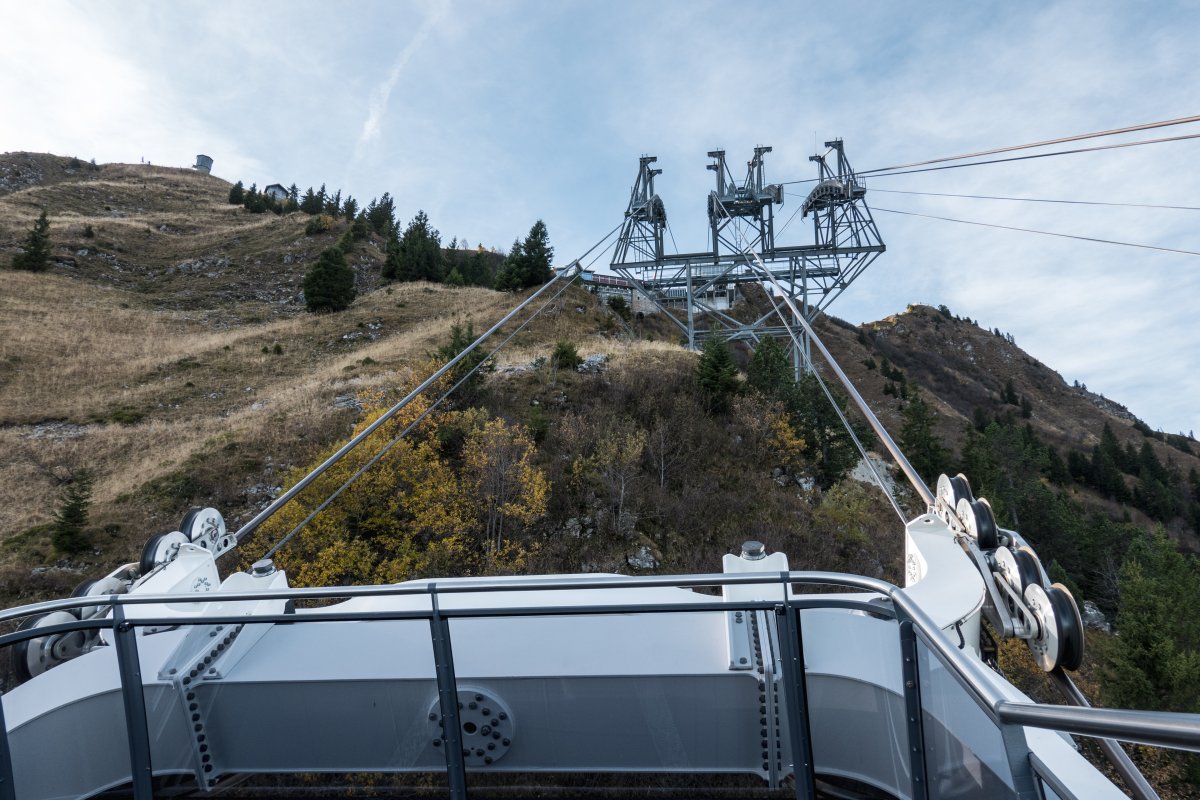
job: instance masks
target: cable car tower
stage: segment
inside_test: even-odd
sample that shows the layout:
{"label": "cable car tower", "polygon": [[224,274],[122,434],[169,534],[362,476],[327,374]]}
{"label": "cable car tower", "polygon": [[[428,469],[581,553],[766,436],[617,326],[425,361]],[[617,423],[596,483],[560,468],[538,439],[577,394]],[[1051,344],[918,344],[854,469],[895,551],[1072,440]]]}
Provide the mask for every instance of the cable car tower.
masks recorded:
{"label": "cable car tower", "polygon": [[[708,197],[710,250],[669,255],[664,253],[663,238],[667,217],[664,203],[654,190],[654,178],[663,172],[651,166],[658,158],[643,155],[611,266],[633,286],[645,300],[672,320],[686,336],[689,348],[696,348],[698,340],[718,332],[727,339],[758,341],[765,336],[792,338],[785,327],[767,324],[776,317],[773,309],[759,309],[759,316],[749,322],[730,315],[733,295],[745,284],[759,284],[770,304],[775,302],[761,275],[751,266],[749,253],[757,252],[776,281],[810,323],[886,249],[865,199],[866,190],[845,156],[841,139],[825,142],[826,152],[809,157],[818,167],[817,183],[780,232],[784,232],[796,214],[812,220],[812,243],[781,245],[776,242],[775,208],[784,204],[784,184],[766,184],[763,157],[772,147],[755,147],[744,178],[739,183],[730,169],[723,150],[710,151],[708,169],[715,173],[715,187]],[[808,339],[802,327],[793,322],[793,330],[804,343],[805,353],[792,351],[797,375],[808,358]],[[696,313],[705,314],[711,322],[707,329],[697,330]]]}

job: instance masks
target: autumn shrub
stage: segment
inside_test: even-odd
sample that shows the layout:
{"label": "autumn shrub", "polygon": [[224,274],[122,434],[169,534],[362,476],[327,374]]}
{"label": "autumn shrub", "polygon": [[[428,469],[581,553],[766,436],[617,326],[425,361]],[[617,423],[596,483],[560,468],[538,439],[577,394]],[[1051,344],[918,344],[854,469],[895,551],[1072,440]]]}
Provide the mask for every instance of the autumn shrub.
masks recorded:
{"label": "autumn shrub", "polygon": [[333,229],[335,222],[334,218],[330,215],[326,214],[320,214],[314,216],[307,221],[305,228],[305,234],[311,236],[327,232]]}

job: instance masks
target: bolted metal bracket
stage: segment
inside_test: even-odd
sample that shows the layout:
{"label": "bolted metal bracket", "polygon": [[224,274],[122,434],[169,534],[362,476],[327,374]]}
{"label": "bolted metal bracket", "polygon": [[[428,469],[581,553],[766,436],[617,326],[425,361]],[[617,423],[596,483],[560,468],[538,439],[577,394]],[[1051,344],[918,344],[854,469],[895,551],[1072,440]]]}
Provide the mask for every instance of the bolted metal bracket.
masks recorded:
{"label": "bolted metal bracket", "polygon": [[[513,744],[515,732],[515,721],[509,706],[492,692],[479,688],[459,687],[457,694],[458,700],[458,717],[464,765],[471,767],[484,767],[492,765],[506,754]],[[444,748],[447,744],[444,719],[440,711],[440,699],[435,697],[430,704],[428,714],[433,747]]]}

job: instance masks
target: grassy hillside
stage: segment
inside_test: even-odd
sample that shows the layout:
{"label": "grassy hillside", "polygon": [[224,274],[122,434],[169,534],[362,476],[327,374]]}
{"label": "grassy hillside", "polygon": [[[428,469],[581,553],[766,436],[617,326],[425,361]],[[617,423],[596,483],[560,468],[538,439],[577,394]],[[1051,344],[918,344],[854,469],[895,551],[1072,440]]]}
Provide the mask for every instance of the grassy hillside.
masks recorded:
{"label": "grassy hillside", "polygon": [[[66,593],[82,580],[137,558],[147,537],[174,528],[190,506],[213,505],[236,528],[431,368],[431,355],[450,340],[455,325],[481,332],[518,302],[520,295],[430,283],[384,283],[384,242],[372,234],[349,253],[359,295],[348,311],[307,315],[299,295],[304,273],[347,227],[305,236],[306,215],[253,214],[227,203],[229,183],[191,171],[135,165],[92,165],[67,158],[20,153],[0,155],[0,270],[12,259],[42,208],[50,215],[51,261],[46,273],[3,271],[0,320],[0,598],[5,604]],[[893,510],[874,487],[824,471],[816,429],[804,426],[805,402],[741,391],[722,412],[707,405],[697,381],[697,355],[681,348],[677,331],[655,315],[627,322],[574,286],[512,341],[481,385],[429,418],[386,468],[279,554],[280,562],[300,581],[397,580],[417,575],[498,571],[710,572],[746,538],[789,553],[794,568],[843,570],[900,581],[901,539]],[[1065,381],[1004,336],[929,306],[859,326],[828,317],[818,322],[822,337],[889,430],[902,438],[916,395],[932,407],[934,437],[945,451],[932,473],[962,469],[992,498],[1003,523],[1020,529],[1086,598],[1113,610],[1128,597],[1141,597],[1143,618],[1199,602],[1173,547],[1198,550],[1200,444],[1151,432],[1124,407]],[[1104,677],[1120,702],[1156,705],[1107,678],[1113,664],[1137,662],[1132,675],[1151,674],[1132,645],[1134,630],[1160,631],[1145,652],[1179,654],[1185,679],[1193,632],[1146,625],[1126,610],[1124,636],[1107,639],[1083,670],[1093,692]],[[514,447],[527,455],[539,498],[495,533],[496,511],[479,489],[488,447]],[[50,523],[74,477],[86,469],[96,477],[86,551],[70,557],[54,549]],[[319,498],[315,492],[242,547],[242,561],[253,561]],[[593,360],[581,371],[555,360],[568,345]],[[771,300],[750,289],[741,313],[761,316]],[[1013,675],[1029,671],[1020,649],[1006,654]],[[1148,531],[1161,524],[1174,540],[1164,548]],[[1046,687],[1027,675],[1026,689],[1041,693]],[[902,490],[901,502],[917,511],[915,496]],[[744,373],[751,352],[735,352]]]}

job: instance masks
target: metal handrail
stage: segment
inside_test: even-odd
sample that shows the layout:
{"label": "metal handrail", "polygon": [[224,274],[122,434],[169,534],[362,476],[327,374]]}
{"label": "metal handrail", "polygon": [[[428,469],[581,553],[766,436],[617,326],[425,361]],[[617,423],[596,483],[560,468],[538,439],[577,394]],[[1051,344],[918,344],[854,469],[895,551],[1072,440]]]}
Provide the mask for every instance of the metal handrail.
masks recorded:
{"label": "metal handrail", "polygon": [[[795,572],[632,577],[618,576],[581,576],[532,581],[528,579],[465,579],[447,583],[398,584],[385,586],[297,588],[256,592],[150,595],[114,595],[73,598],[26,605],[0,613],[0,622],[52,611],[111,604],[116,606],[361,597],[438,595],[491,592],[744,585],[830,585],[862,590],[888,598],[893,603],[898,619],[911,621],[922,639],[997,725],[1018,725],[1200,752],[1200,714],[1083,708],[1015,701],[1001,694],[987,666],[959,650],[929,616],[903,589],[881,580],[844,573],[805,571]],[[820,595],[788,599],[783,591],[779,600],[688,602],[655,602],[573,606],[456,608],[439,610],[442,617],[453,618],[707,611],[731,608],[776,608],[791,605],[813,608]],[[126,620],[134,627],[169,624],[187,625],[236,623],[308,622],[382,619],[431,619],[433,608],[389,611],[323,612],[316,610],[300,615],[214,615]],[[113,626],[113,621],[88,620],[7,634],[0,638],[0,644],[40,636],[54,631]]]}

